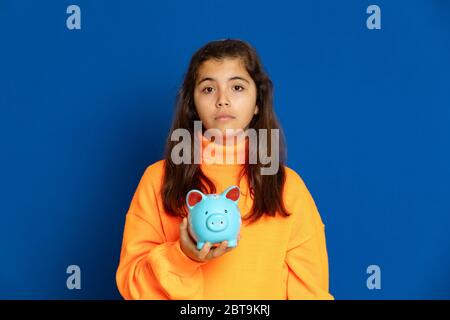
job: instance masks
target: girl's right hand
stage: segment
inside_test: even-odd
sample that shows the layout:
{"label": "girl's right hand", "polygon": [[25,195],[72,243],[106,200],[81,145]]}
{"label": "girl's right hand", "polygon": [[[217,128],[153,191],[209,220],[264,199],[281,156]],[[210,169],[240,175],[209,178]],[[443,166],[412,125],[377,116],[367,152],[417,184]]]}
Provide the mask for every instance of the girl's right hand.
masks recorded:
{"label": "girl's right hand", "polygon": [[219,247],[212,248],[212,243],[206,242],[201,250],[198,250],[195,242],[190,235],[188,229],[188,223],[187,218],[183,218],[183,220],[180,226],[180,246],[183,252],[190,258],[198,262],[205,262],[221,256],[226,253],[234,249],[234,247],[227,248],[228,243],[226,240],[220,243]]}

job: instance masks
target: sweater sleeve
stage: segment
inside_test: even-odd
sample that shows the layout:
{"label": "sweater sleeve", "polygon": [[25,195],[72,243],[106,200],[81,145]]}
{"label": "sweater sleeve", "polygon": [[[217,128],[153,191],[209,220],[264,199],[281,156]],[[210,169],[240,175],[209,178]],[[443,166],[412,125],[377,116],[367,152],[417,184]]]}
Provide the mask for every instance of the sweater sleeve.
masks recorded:
{"label": "sweater sleeve", "polygon": [[302,299],[309,300],[313,299],[324,300],[333,300],[334,298],[329,292],[328,256],[326,247],[325,228],[315,203],[310,193],[301,178],[295,173],[291,192],[291,196],[294,200],[291,209],[293,216],[292,228],[286,255],[286,263],[288,267],[287,294],[287,299],[292,300]]}
{"label": "sweater sleeve", "polygon": [[200,266],[205,263],[192,260],[181,250],[179,239],[175,241],[166,241],[156,199],[156,189],[152,184],[152,171],[150,166],[144,174],[137,188],[126,216],[120,260],[116,275],[116,281],[118,289],[124,299],[159,299],[164,300],[201,299],[203,290],[203,275]]}

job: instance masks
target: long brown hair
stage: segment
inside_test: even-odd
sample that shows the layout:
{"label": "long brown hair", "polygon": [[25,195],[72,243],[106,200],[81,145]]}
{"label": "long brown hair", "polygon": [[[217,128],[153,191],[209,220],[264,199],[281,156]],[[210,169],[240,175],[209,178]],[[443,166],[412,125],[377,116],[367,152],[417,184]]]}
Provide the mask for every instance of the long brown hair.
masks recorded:
{"label": "long brown hair", "polygon": [[[172,148],[179,142],[170,140],[172,133],[175,129],[184,128],[194,137],[194,121],[200,120],[194,104],[194,90],[199,68],[204,61],[211,59],[220,60],[226,58],[241,58],[246,68],[256,85],[257,91],[256,105],[258,105],[259,111],[253,118],[247,128],[260,129],[267,129],[267,139],[272,142],[271,129],[279,129],[279,168],[276,174],[270,175],[260,175],[261,168],[266,166],[258,160],[256,164],[245,163],[240,177],[247,176],[249,184],[250,196],[253,200],[253,206],[249,216],[244,218],[254,222],[264,215],[275,216],[277,211],[286,217],[291,214],[285,209],[282,197],[286,174],[283,166],[285,162],[286,155],[284,137],[273,109],[273,87],[272,82],[265,72],[254,48],[245,41],[228,39],[209,42],[197,51],[192,57],[181,88],[178,94],[175,113],[171,129],[167,138],[165,150],[165,169],[162,184],[162,194],[164,209],[168,214],[176,216],[185,216],[187,212],[185,204],[186,194],[192,189],[197,189],[207,193],[216,193],[216,188],[212,181],[202,172],[199,164],[195,164],[192,158],[191,164],[174,164],[171,158]],[[194,144],[191,143],[191,157],[194,158]]]}

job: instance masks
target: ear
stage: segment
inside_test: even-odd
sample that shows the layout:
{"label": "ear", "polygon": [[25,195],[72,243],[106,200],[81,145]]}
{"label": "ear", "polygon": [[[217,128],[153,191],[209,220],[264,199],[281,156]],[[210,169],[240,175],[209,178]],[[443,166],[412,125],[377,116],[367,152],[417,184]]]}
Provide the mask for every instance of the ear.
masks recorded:
{"label": "ear", "polygon": [[259,110],[259,109],[257,105],[256,106],[255,110],[254,115],[258,114]]}
{"label": "ear", "polygon": [[190,191],[189,191],[186,197],[186,203],[189,209],[192,209],[196,204],[200,202],[204,199],[204,194],[200,191],[195,189]]}
{"label": "ear", "polygon": [[240,197],[240,190],[238,186],[230,186],[232,187],[227,188],[221,195],[237,203]]}

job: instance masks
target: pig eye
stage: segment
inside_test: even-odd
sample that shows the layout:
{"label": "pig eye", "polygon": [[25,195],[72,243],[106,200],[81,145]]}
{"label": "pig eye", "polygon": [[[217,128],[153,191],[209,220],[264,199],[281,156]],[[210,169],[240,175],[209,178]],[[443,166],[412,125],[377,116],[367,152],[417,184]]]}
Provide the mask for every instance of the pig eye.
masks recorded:
{"label": "pig eye", "polygon": [[226,214],[227,212],[226,208],[225,210],[224,210]]}
{"label": "pig eye", "polygon": [[206,216],[208,213],[208,211],[206,211],[205,214]]}

